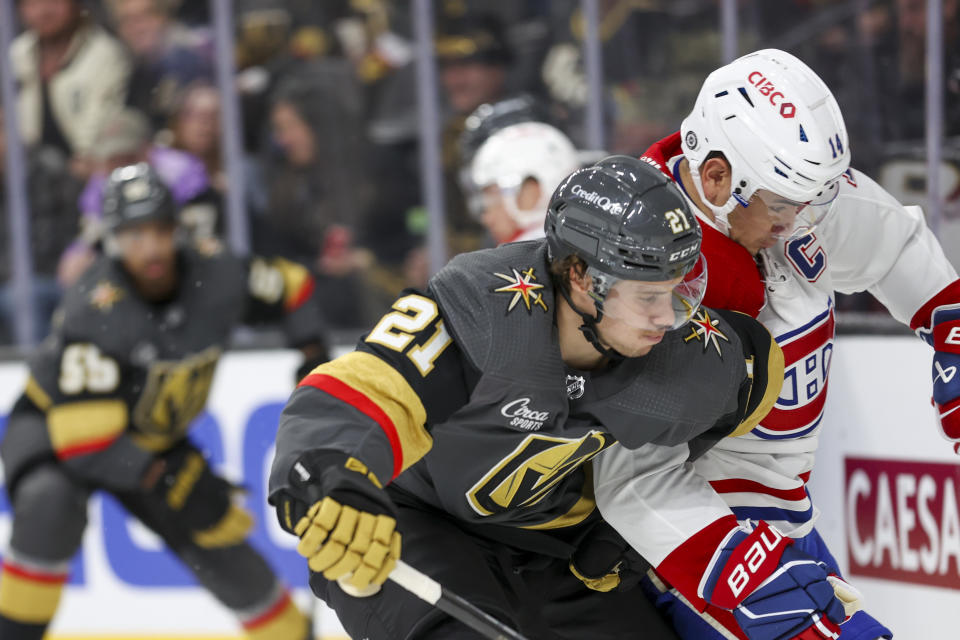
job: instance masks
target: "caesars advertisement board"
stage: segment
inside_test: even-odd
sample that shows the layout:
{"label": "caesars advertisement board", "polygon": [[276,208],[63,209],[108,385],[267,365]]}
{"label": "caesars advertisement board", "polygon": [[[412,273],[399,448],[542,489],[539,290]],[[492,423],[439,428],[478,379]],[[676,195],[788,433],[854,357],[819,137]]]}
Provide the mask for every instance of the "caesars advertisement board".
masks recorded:
{"label": "caesars advertisement board", "polygon": [[[866,607],[905,640],[949,637],[955,623],[952,613],[960,608],[960,458],[939,434],[930,402],[931,350],[913,337],[843,337],[838,339],[830,356],[831,384],[817,460],[808,488],[821,513],[818,526],[848,578],[866,595]],[[238,628],[229,614],[204,591],[148,530],[128,517],[111,498],[100,495],[89,504],[90,523],[54,625],[54,638],[238,638]],[[227,353],[218,369],[209,404],[191,434],[226,476],[245,487],[247,506],[257,519],[252,539],[287,583],[295,588],[298,602],[312,608],[314,600],[306,589],[305,564],[294,551],[295,540],[280,529],[272,509],[266,503],[266,482],[279,413],[290,392],[299,354],[287,351]],[[6,412],[21,389],[26,376],[22,363],[0,364],[0,407]],[[315,607],[319,637],[345,638],[332,612],[322,607]],[[9,505],[4,494],[0,499],[0,535],[6,543],[9,525]]]}

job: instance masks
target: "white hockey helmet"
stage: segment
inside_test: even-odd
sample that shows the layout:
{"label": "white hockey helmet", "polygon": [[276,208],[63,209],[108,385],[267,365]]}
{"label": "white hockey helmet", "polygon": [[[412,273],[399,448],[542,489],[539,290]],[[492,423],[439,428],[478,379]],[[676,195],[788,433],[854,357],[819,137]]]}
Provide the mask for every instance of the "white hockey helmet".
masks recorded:
{"label": "white hockey helmet", "polygon": [[[474,188],[480,191],[493,184],[499,187],[507,210],[519,227],[524,229],[543,224],[552,193],[565,177],[580,167],[576,150],[569,138],[553,126],[539,122],[524,122],[505,127],[492,135],[480,146],[472,161],[470,175]],[[541,199],[530,209],[521,209],[516,205],[519,190],[526,178],[534,178],[540,183]]]}
{"label": "white hockey helmet", "polygon": [[[701,199],[714,213],[721,228],[728,228],[727,215],[739,204],[746,207],[755,195],[770,203],[774,200],[794,204],[797,217],[791,235],[807,234],[825,215],[839,188],[837,182],[849,165],[850,155],[847,132],[837,102],[827,86],[806,64],[791,54],[775,49],[765,49],[745,55],[711,73],[704,82],[693,110],[681,125],[682,149],[690,165],[693,181]],[[704,195],[699,169],[710,153],[721,151],[731,165],[732,197],[721,207],[709,202]]]}

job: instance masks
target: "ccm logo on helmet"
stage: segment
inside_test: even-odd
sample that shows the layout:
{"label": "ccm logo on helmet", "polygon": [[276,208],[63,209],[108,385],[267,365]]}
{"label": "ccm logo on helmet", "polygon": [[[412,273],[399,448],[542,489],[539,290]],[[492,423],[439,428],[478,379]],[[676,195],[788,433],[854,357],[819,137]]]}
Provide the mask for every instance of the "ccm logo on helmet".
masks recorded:
{"label": "ccm logo on helmet", "polygon": [[[776,89],[775,85],[767,79],[758,71],[753,71],[748,76],[748,82],[757,87],[761,95],[768,96],[770,102],[774,107],[779,105],[781,118],[794,118],[796,110],[794,104],[790,102],[784,102],[784,94]],[[775,99],[779,97],[779,102]]]}
{"label": "ccm logo on helmet", "polygon": [[574,184],[571,190],[571,193],[590,203],[594,204],[604,210],[614,214],[619,214],[624,210],[621,204],[613,201],[608,197],[602,196],[595,192],[585,190],[578,184]]}

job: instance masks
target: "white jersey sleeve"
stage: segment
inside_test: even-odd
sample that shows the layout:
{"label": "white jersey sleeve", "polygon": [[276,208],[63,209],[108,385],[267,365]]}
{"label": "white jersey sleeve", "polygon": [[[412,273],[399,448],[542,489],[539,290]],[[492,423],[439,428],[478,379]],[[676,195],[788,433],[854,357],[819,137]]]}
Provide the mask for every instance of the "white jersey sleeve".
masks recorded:
{"label": "white jersey sleeve", "polygon": [[919,207],[905,207],[869,177],[855,170],[849,171],[831,213],[817,232],[827,248],[833,287],[839,292],[850,293],[867,290],[883,303],[897,320],[908,323],[919,307],[947,285],[957,279],[957,274],[927,224]]}
{"label": "white jersey sleeve", "polygon": [[593,460],[596,503],[604,519],[614,527],[635,550],[654,566],[660,565],[667,556],[695,534],[719,519],[732,516],[731,509],[687,461],[689,450],[686,444],[669,447],[650,444],[631,450],[616,444]]}

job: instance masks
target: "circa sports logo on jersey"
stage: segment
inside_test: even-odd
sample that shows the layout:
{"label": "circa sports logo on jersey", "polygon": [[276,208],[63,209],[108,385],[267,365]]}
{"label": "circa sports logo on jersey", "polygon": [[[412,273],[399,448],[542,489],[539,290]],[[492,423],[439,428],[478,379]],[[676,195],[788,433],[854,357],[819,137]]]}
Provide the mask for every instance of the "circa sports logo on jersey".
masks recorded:
{"label": "circa sports logo on jersey", "polygon": [[623,212],[623,205],[610,199],[608,196],[602,196],[596,192],[584,190],[579,184],[574,184],[571,190],[571,194],[575,195],[590,203],[595,205],[612,214],[619,214]]}
{"label": "circa sports logo on jersey", "polygon": [[712,345],[722,360],[722,353],[720,341],[730,342],[728,337],[721,331],[717,327],[719,320],[711,318],[708,311],[704,309],[699,309],[695,317],[690,320],[691,330],[690,334],[684,337],[684,342],[689,342],[695,339],[703,344],[704,353]]}
{"label": "circa sports logo on jersey", "polygon": [[492,274],[510,283],[506,285],[492,290],[496,293],[505,293],[512,294],[512,298],[507,308],[507,313],[513,310],[522,299],[528,314],[532,314],[532,306],[537,306],[547,313],[548,308],[539,290],[544,288],[544,285],[537,283],[533,267],[522,271],[511,268],[512,275],[497,273]]}
{"label": "circa sports logo on jersey", "polygon": [[508,426],[515,427],[529,431],[536,431],[542,428],[544,423],[550,419],[550,413],[547,411],[538,411],[529,407],[531,399],[527,397],[523,397],[507,403],[499,409],[502,416],[512,419]]}

